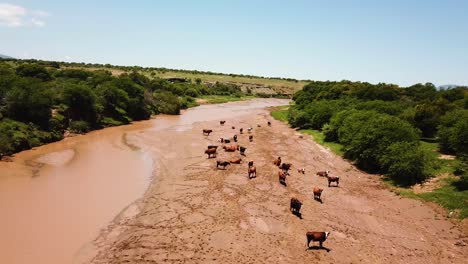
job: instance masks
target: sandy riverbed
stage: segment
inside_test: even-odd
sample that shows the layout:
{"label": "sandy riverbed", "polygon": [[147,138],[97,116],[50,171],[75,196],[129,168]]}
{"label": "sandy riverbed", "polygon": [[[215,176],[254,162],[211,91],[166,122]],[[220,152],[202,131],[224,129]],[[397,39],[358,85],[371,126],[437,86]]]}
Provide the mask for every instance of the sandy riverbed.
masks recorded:
{"label": "sandy riverbed", "polygon": [[[266,109],[253,109],[248,112],[228,119],[225,126],[219,126],[218,119],[200,122],[166,131],[147,131],[131,138],[133,144],[142,147],[155,161],[154,173],[156,177],[143,198],[134,204],[138,213],[133,217],[125,217],[125,211],[94,241],[99,253],[92,259],[92,263],[315,263],[458,263],[466,263],[468,252],[465,245],[468,240],[456,226],[428,206],[418,201],[399,197],[387,190],[375,175],[367,175],[306,137],[302,138],[285,124],[273,120]],[[231,136],[238,132],[238,127],[254,127],[254,142],[248,142],[248,134],[239,135],[240,144],[247,147],[245,160],[254,160],[259,177],[249,181],[247,177],[247,164],[231,165],[225,170],[216,170],[215,159],[208,159],[203,152],[207,145],[216,144],[219,137]],[[331,231],[330,237],[324,245],[331,250],[305,250],[305,231]],[[278,156],[293,164],[292,174],[287,180],[287,187],[278,183],[278,170],[271,162]],[[326,180],[315,175],[315,171],[328,169],[341,178],[340,187],[326,187]],[[289,212],[289,200],[292,195],[303,201],[302,220]],[[311,199],[313,186],[323,187],[323,205]],[[226,153],[220,149],[218,159],[238,157],[239,153]],[[205,127],[215,131],[209,136],[203,136],[201,132]],[[297,167],[306,167],[305,175],[297,173]],[[273,121],[272,127],[266,126],[267,120]]]}

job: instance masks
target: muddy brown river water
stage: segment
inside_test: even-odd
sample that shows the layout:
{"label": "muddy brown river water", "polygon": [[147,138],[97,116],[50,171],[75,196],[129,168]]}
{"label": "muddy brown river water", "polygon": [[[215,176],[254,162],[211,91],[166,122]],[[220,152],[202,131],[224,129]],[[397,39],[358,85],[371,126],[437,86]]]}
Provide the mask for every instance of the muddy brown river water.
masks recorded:
{"label": "muddy brown river water", "polygon": [[[255,109],[288,104],[289,100],[271,99],[258,99],[249,101],[214,105],[205,105],[184,111],[181,116],[158,116],[153,119],[123,126],[94,131],[85,135],[74,137],[19,153],[14,157],[12,162],[0,162],[0,263],[49,263],[78,263],[92,250],[92,242],[107,225],[121,212],[125,209],[129,217],[139,211],[128,210],[129,206],[142,196],[153,178],[155,162],[138,139],[149,133],[156,136],[158,132],[179,133],[190,130],[195,123],[245,115]],[[174,146],[184,142],[173,142]]]}

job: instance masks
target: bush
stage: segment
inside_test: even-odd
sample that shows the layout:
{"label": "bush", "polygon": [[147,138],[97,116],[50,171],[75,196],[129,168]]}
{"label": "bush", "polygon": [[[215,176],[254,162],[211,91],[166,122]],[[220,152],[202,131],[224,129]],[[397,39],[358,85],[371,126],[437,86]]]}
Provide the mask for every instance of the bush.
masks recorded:
{"label": "bush", "polygon": [[79,121],[74,121],[70,122],[70,126],[69,127],[72,132],[77,133],[85,133],[89,131],[90,131],[91,127],[89,123],[85,121],[81,120],[77,120]]}
{"label": "bush", "polygon": [[171,93],[166,91],[161,91],[163,92],[157,92],[154,94],[155,100],[155,106],[157,110],[158,113],[177,115],[180,114],[180,110],[181,108],[180,103],[178,97]]}
{"label": "bush", "polygon": [[383,155],[388,147],[394,143],[401,142],[416,142],[419,138],[419,134],[417,130],[413,128],[410,124],[396,117],[367,111],[358,111],[344,119],[343,126],[338,129],[339,141],[344,145],[345,157],[356,160],[358,166],[367,170],[376,171],[380,170],[379,158]]}
{"label": "bush", "polygon": [[421,148],[417,142],[397,142],[392,144],[391,144],[379,158],[379,162],[385,174],[397,183],[403,185],[410,185],[425,180],[429,175],[428,170],[430,162],[430,154]]}

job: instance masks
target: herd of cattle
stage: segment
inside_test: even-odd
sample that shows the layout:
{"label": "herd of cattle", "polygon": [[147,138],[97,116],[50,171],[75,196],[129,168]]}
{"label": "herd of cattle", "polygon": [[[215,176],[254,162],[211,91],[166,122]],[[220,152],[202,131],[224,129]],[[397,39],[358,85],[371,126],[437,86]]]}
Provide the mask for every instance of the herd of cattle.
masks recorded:
{"label": "herd of cattle", "polygon": [[[218,141],[223,144],[222,149],[227,152],[232,152],[239,151],[242,156],[246,156],[245,152],[247,148],[238,144],[238,136],[236,134],[231,138],[220,138]],[[290,174],[289,172],[292,166],[292,163],[284,163],[280,157],[276,158],[272,163],[279,168],[278,174],[279,178],[279,183],[287,187],[286,180]],[[309,248],[309,243],[315,241],[319,242],[321,248],[323,248],[323,243],[329,236],[330,232],[319,232],[313,231],[306,233],[307,243],[307,248]],[[339,176],[330,176],[330,170],[316,172],[316,175],[327,179],[329,188],[333,182],[338,188],[339,182]],[[294,214],[301,218],[301,214],[300,211],[303,203],[297,198],[293,197],[290,201],[290,211]],[[241,164],[242,160],[239,156],[239,158],[233,158],[229,160],[216,160],[216,168],[226,169],[226,167],[232,164]],[[257,176],[257,171],[252,160],[248,162],[247,175],[249,179],[256,178]],[[216,158],[218,149],[218,145],[209,145],[205,151],[209,158]],[[321,195],[324,189],[318,187],[313,187],[313,199],[322,203]],[[203,135],[208,136],[214,131],[211,129],[203,129]],[[298,173],[305,174],[305,168],[297,168]],[[249,135],[249,142],[253,142],[253,136],[254,135]],[[227,122],[223,120],[219,122],[222,127]],[[250,126],[247,130],[249,134],[251,134],[253,130]],[[240,128],[238,133],[243,134],[244,130]],[[271,122],[269,120],[266,125],[271,126]],[[234,131],[236,126],[231,126]],[[261,127],[261,124],[256,126]]]}

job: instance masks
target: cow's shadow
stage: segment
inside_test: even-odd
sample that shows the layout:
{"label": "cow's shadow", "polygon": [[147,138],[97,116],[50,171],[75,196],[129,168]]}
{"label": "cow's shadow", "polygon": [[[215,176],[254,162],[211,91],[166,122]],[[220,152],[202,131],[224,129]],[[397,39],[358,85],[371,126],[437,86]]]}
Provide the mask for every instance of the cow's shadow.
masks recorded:
{"label": "cow's shadow", "polygon": [[332,250],[326,247],[314,246],[310,246],[305,250],[327,250],[325,251],[329,252]]}
{"label": "cow's shadow", "polygon": [[321,203],[322,205],[323,202],[321,198],[315,198],[313,199]]}
{"label": "cow's shadow", "polygon": [[302,219],[302,213],[296,211],[292,211],[292,215],[293,214],[299,218],[300,219]]}

